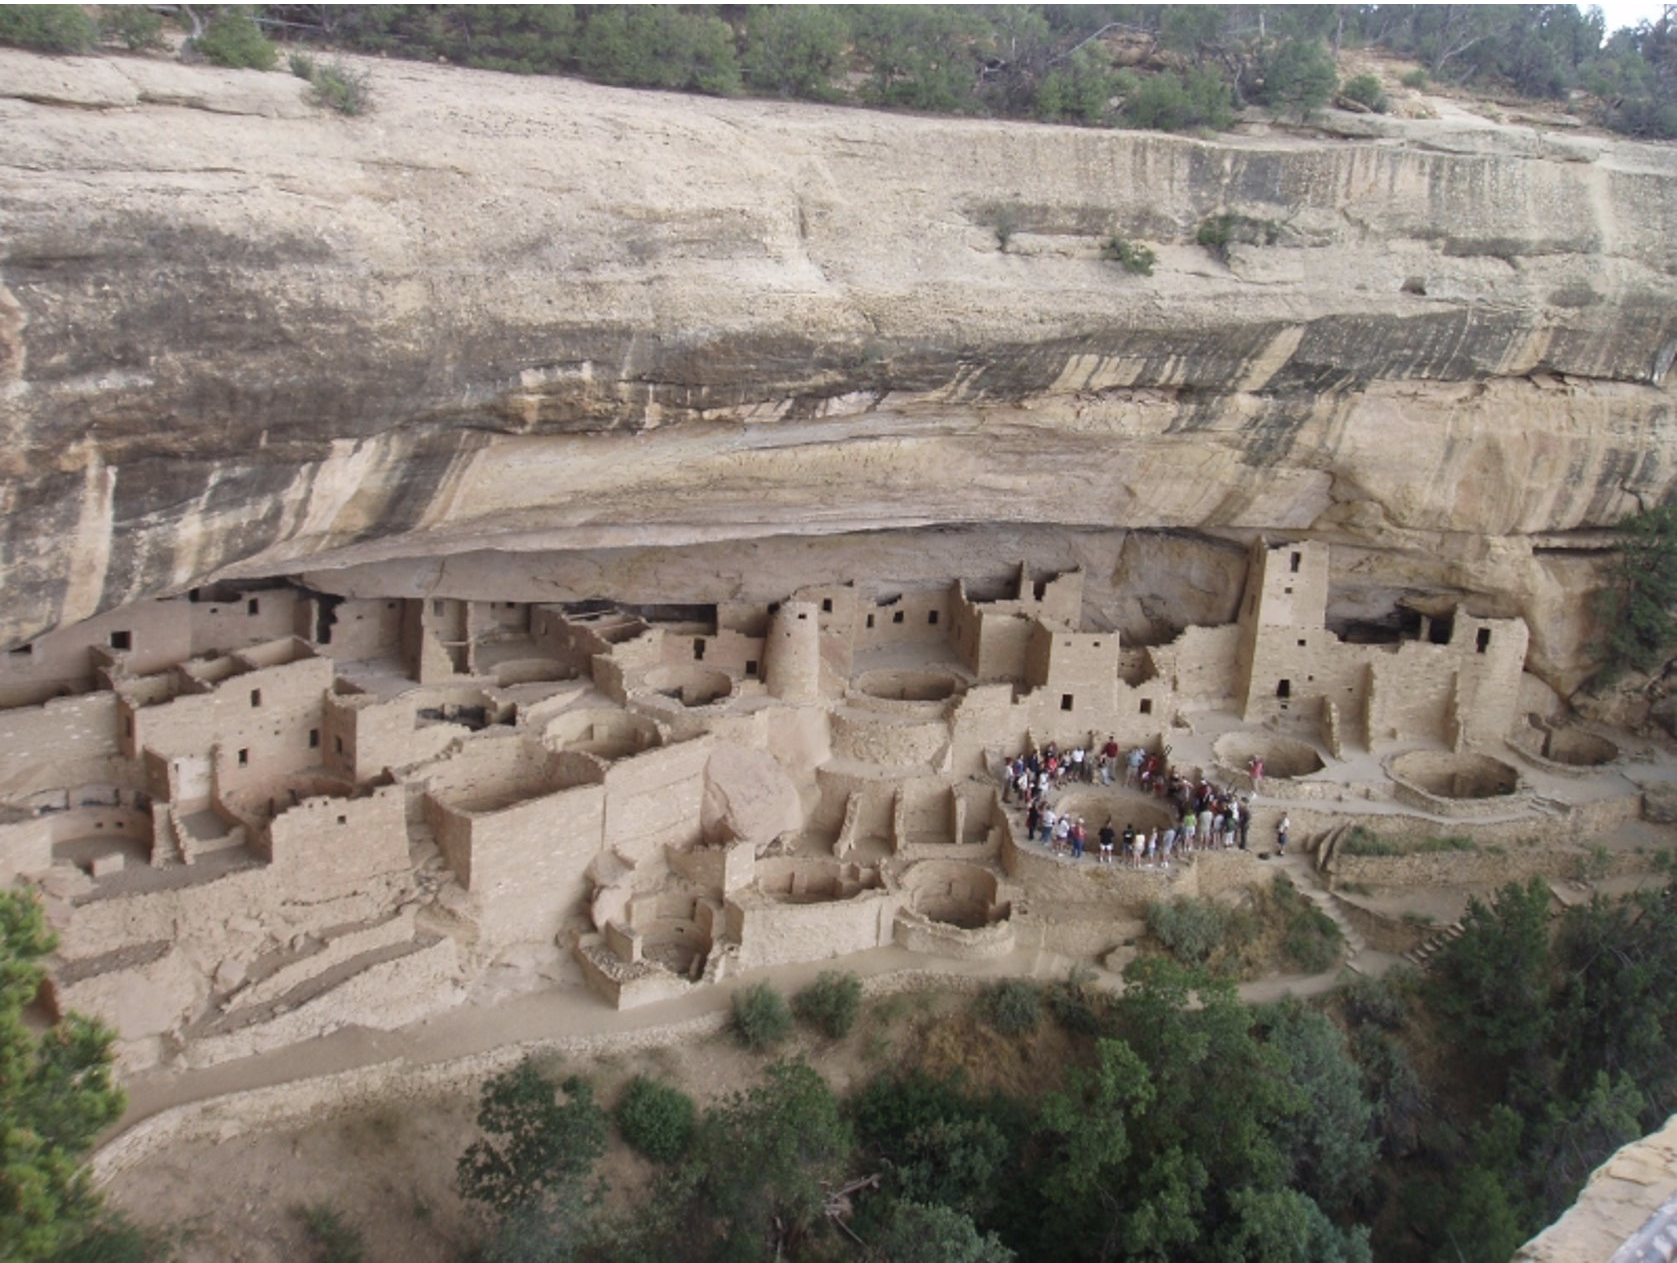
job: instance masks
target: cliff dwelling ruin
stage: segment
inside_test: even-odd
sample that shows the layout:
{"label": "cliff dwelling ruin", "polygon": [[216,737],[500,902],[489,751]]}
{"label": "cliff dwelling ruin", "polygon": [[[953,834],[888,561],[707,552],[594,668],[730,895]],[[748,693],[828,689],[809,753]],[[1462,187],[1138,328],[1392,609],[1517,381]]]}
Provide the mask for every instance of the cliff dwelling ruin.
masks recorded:
{"label": "cliff dwelling ruin", "polygon": [[[1253,109],[1216,134],[1176,134],[644,91],[344,52],[378,100],[366,118],[335,115],[295,75],[224,69],[146,53],[71,58],[0,48],[0,661],[0,885],[38,891],[57,941],[38,1016],[90,1013],[116,1030],[120,1076],[143,1106],[96,1156],[101,1179],[189,1134],[213,1138],[384,1090],[414,1067],[460,1076],[537,1038],[506,1015],[538,1013],[549,1046],[710,1018],[753,982],[849,969],[873,987],[1087,976],[1113,996],[1150,939],[1148,905],[1183,894],[1233,913],[1264,903],[1282,874],[1335,931],[1331,971],[1291,974],[1278,950],[1250,970],[1268,997],[1438,959],[1476,896],[1536,878],[1548,914],[1667,882],[1677,834],[1677,703],[1668,677],[1592,694],[1622,521],[1676,496],[1677,149],[1425,88],[1405,114],[1331,108],[1309,126]],[[1249,842],[1126,864],[1043,846],[1001,778],[1015,755],[1113,743],[1249,806]],[[1170,830],[1175,806],[1122,777],[1070,779],[1049,800],[1096,831]]]}
{"label": "cliff dwelling ruin", "polygon": [[[529,945],[563,949],[604,1002],[633,1007],[765,967],[897,945],[932,959],[1000,956],[1030,946],[1098,964],[1126,951],[1149,899],[1258,882],[1281,813],[1334,822],[1375,811],[1555,834],[1639,812],[1609,737],[1531,712],[1523,620],[1421,615],[1414,635],[1373,644],[1328,630],[1329,547],[1306,542],[1254,545],[1237,619],[1142,648],[1081,626],[1084,575],[1017,572],[998,596],[976,600],[963,584],[874,594],[852,585],[799,588],[778,602],[642,607],[422,598],[339,598],[291,585],[211,588],[122,608],[16,648],[0,662],[1,875],[40,886],[62,934],[50,1003],[102,1016],[119,1031],[125,1066],[207,1065],[352,1024],[394,1027],[455,1003],[502,954]],[[1264,761],[1251,851],[1216,850],[1175,865],[1101,868],[1051,852],[1025,836],[1020,803],[1003,803],[1000,769],[1018,751],[1105,744],[1158,754],[1185,777],[1249,789],[1254,758]],[[1090,777],[1054,794],[1063,811],[1146,829],[1175,821],[1166,805],[1132,785]],[[1579,804],[1543,800],[1529,781],[1605,777]]]}

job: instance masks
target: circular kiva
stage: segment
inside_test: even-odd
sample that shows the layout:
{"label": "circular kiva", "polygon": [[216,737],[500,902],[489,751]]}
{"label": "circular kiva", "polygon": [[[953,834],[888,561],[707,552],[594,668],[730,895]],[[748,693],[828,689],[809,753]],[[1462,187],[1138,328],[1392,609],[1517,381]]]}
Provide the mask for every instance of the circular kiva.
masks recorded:
{"label": "circular kiva", "polygon": [[1213,748],[1219,762],[1226,767],[1244,771],[1250,767],[1253,758],[1262,758],[1264,779],[1271,780],[1304,777],[1322,770],[1326,764],[1316,748],[1302,741],[1270,733],[1254,732],[1230,732],[1217,739]]}
{"label": "circular kiva", "polygon": [[956,676],[945,672],[922,671],[872,670],[855,679],[854,687],[865,695],[883,700],[914,702],[943,701],[964,690],[964,683]]}
{"label": "circular kiva", "polygon": [[995,874],[979,866],[950,861],[928,861],[913,866],[902,877],[902,888],[908,896],[910,908],[930,919],[963,929],[976,929],[1007,917],[1011,912],[1010,905],[998,903],[999,884]]}
{"label": "circular kiva", "polygon": [[643,680],[647,687],[688,707],[700,707],[729,696],[733,689],[733,681],[726,672],[690,665],[661,666],[647,672]]}
{"label": "circular kiva", "polygon": [[1513,794],[1518,786],[1518,773],[1512,766],[1489,756],[1477,754],[1460,754],[1432,751],[1411,751],[1392,760],[1390,770],[1394,778],[1438,798],[1457,799],[1481,799]]}
{"label": "circular kiva", "polygon": [[1073,821],[1083,819],[1088,836],[1086,844],[1093,848],[1099,828],[1110,818],[1114,829],[1121,834],[1126,827],[1132,827],[1139,833],[1156,828],[1162,831],[1176,824],[1177,813],[1168,801],[1122,791],[1081,788],[1050,796],[1050,804],[1059,815],[1069,815]]}

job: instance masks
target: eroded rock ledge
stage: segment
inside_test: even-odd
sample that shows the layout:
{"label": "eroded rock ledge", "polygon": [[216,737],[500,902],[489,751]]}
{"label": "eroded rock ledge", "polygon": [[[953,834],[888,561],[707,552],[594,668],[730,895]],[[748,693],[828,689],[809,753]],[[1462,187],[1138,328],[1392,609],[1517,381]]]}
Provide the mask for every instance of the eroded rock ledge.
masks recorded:
{"label": "eroded rock ledge", "polygon": [[[647,94],[409,64],[369,62],[379,110],[352,122],[309,109],[293,79],[145,61],[53,59],[0,52],[0,417],[7,427],[0,639],[7,642],[209,577],[308,573],[311,585],[354,591],[359,566],[397,567],[413,589],[484,599],[522,571],[517,599],[640,594],[646,565],[720,567],[756,549],[830,570],[861,564],[879,541],[937,581],[973,571],[973,553],[1016,559],[1102,540],[1116,581],[1130,531],[1160,532],[1204,588],[1181,618],[1134,607],[1092,611],[1132,634],[1217,613],[1221,553],[1262,533],[1335,542],[1336,569],[1372,593],[1433,594],[1532,622],[1532,667],[1565,691],[1582,676],[1596,529],[1670,489],[1677,432],[1667,374],[1677,347],[1677,149],[1491,127],[1464,114],[1433,122],[1363,121],[1364,137],[1232,136],[1213,141]],[[1224,263],[1191,242],[1202,219],[1226,211],[1280,224],[1277,245],[1236,247]],[[1160,258],[1151,277],[1129,276],[1099,256],[1112,232],[1149,244]],[[1016,205],[1019,226],[1004,253],[993,228],[997,203]]]}

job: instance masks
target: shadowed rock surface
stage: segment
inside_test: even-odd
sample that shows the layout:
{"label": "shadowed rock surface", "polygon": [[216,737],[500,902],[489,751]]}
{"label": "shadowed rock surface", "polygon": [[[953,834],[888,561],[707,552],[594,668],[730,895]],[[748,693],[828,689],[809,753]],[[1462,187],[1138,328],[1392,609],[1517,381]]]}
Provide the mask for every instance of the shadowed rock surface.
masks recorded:
{"label": "shadowed rock surface", "polygon": [[[1461,111],[1431,122],[1341,118],[1339,137],[1250,134],[1208,140],[629,92],[573,83],[369,60],[377,112],[351,121],[308,107],[297,79],[132,59],[52,59],[0,50],[0,419],[4,424],[0,640],[10,644],[101,610],[217,577],[299,574],[318,589],[524,600],[768,598],[827,577],[915,582],[1004,573],[1012,561],[1089,570],[1087,621],[1145,639],[1232,616],[1253,534],[1334,542],[1337,617],[1385,619],[1399,599],[1529,620],[1532,668],[1565,692],[1584,676],[1601,528],[1669,491],[1677,442],[1668,372],[1677,349],[1677,149],[1492,126]],[[1201,221],[1226,212],[1274,223],[1275,244],[1233,246],[1224,262],[1192,242]],[[1114,232],[1157,251],[1154,274],[1134,277],[1100,255]],[[1004,203],[1018,222],[1005,253],[993,226]]]}

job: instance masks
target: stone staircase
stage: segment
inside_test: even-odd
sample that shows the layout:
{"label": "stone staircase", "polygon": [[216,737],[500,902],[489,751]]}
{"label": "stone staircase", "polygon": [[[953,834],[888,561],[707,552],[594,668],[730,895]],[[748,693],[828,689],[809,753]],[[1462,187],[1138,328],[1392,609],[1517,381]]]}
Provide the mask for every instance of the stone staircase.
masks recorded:
{"label": "stone staircase", "polygon": [[1425,968],[1439,952],[1450,943],[1461,937],[1465,930],[1461,922],[1457,921],[1428,936],[1420,945],[1405,954],[1404,959],[1419,968]]}
{"label": "stone staircase", "polygon": [[1317,875],[1314,859],[1310,855],[1296,853],[1274,857],[1269,860],[1290,878],[1295,889],[1331,919],[1339,929],[1345,944],[1345,966],[1357,974],[1366,972],[1359,960],[1367,949],[1367,942],[1345,914],[1338,898],[1322,885]]}

